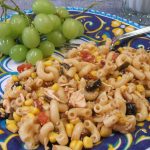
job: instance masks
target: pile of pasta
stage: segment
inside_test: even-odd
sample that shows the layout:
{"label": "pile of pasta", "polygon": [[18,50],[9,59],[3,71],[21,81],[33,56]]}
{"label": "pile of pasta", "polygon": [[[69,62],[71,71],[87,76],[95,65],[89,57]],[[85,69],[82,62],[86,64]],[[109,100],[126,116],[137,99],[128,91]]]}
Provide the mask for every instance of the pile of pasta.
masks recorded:
{"label": "pile of pasta", "polygon": [[111,135],[113,131],[118,131],[125,134],[134,131],[136,126],[136,121],[144,121],[149,117],[150,105],[147,99],[150,95],[150,53],[141,48],[136,50],[136,49],[129,47],[122,47],[117,50],[119,51],[109,51],[111,40],[107,39],[106,44],[98,47],[95,43],[91,42],[82,44],[78,47],[68,51],[63,61],[60,61],[52,57],[46,60],[38,61],[35,66],[28,67],[21,71],[18,76],[13,76],[7,83],[3,97],[3,107],[5,108],[5,112],[11,114],[11,118],[6,120],[7,129],[14,133],[18,132],[21,139],[25,144],[28,149],[36,149],[40,143],[43,144],[45,149],[49,149],[48,144],[49,142],[53,143],[53,150],[81,150],[84,148],[91,148],[103,138]]}

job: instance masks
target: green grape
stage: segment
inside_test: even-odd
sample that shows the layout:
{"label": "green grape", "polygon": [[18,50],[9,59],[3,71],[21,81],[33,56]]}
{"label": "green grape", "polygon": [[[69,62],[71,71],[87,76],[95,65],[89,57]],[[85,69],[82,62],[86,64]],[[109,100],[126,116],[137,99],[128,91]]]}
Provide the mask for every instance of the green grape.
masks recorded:
{"label": "green grape", "polygon": [[48,34],[47,37],[48,41],[52,42],[55,46],[55,47],[59,47],[63,45],[66,41],[66,40],[62,33],[61,32],[56,30],[57,31],[54,31]]}
{"label": "green grape", "polygon": [[26,27],[23,31],[22,36],[22,40],[24,45],[29,48],[35,48],[39,45],[40,41],[40,37],[38,31],[33,27]]}
{"label": "green grape", "polygon": [[53,25],[53,29],[56,30],[57,29],[61,26],[61,22],[60,18],[56,15],[51,14],[49,15],[48,16],[50,20],[52,25]]}
{"label": "green grape", "polygon": [[23,17],[25,16],[19,15],[15,15],[11,17],[13,18],[10,19],[10,23],[13,35],[17,37],[17,36],[21,35],[23,30],[24,30],[25,26],[26,28],[28,24],[27,18]]}
{"label": "green grape", "polygon": [[42,52],[44,57],[48,57],[51,56],[52,53],[54,53],[55,48],[54,44],[48,41],[44,41],[40,43],[40,47],[39,48]]}
{"label": "green grape", "polygon": [[79,21],[77,20],[78,25],[79,29],[79,31],[78,36],[82,36],[84,33],[84,28],[83,24]]}
{"label": "green grape", "polygon": [[10,49],[9,54],[9,55],[14,61],[19,62],[25,61],[27,52],[29,50],[23,45],[19,44],[14,46]]}
{"label": "green grape", "polygon": [[3,38],[11,35],[11,30],[10,23],[2,22],[0,22],[0,38]]}
{"label": "green grape", "polygon": [[77,20],[70,18],[68,19],[66,19],[63,24],[62,29],[64,36],[69,39],[73,39],[77,37],[79,34],[79,26]]}
{"label": "green grape", "polygon": [[41,13],[48,14],[52,14],[56,13],[56,9],[54,4],[51,2],[47,0],[35,0],[32,5],[32,9],[34,13],[38,14]]}
{"label": "green grape", "polygon": [[44,33],[45,34],[51,32],[53,29],[53,24],[49,18],[48,15],[44,14],[38,14],[34,19],[34,23],[35,27],[40,33]]}
{"label": "green grape", "polygon": [[63,24],[65,20],[65,18],[60,18],[61,20],[61,24]]}
{"label": "green grape", "polygon": [[56,10],[57,13],[60,18],[68,18],[69,17],[69,13],[66,9],[62,7],[58,7]]}
{"label": "green grape", "polygon": [[10,37],[6,37],[4,38],[0,38],[0,52],[6,55],[10,54],[9,53],[9,51],[15,44],[14,40]]}
{"label": "green grape", "polygon": [[32,64],[35,65],[38,60],[42,60],[43,59],[43,55],[41,50],[37,48],[33,48],[35,49],[30,49],[27,54],[26,57],[27,62]]}
{"label": "green grape", "polygon": [[62,24],[57,30],[61,32],[62,34]]}

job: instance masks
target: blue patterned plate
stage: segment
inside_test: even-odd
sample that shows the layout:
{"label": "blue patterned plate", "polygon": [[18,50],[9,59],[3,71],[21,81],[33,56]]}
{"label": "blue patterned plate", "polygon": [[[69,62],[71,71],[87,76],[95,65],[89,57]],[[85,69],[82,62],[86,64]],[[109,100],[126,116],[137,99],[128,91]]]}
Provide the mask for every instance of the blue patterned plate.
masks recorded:
{"label": "blue patterned plate", "polygon": [[[107,37],[111,38],[115,36],[124,34],[124,33],[132,31],[142,27],[135,23],[111,14],[107,14],[103,12],[93,10],[89,10],[88,12],[78,15],[76,15],[75,19],[76,17],[79,21],[80,19],[84,25],[85,29],[85,36],[81,37],[82,40],[92,40],[96,42],[102,43]],[[131,134],[126,134],[124,135],[119,133],[115,133],[110,136],[110,137],[103,139],[101,143],[93,148],[95,150],[140,150],[144,150],[150,148],[150,116],[145,122],[137,123],[137,127],[135,132]],[[3,150],[22,150],[26,149],[24,145],[21,141],[18,136],[18,134],[13,134],[8,131],[5,127],[5,120],[0,120],[0,141]],[[7,79],[9,79],[11,75],[16,74],[18,74],[17,73],[16,69],[19,64],[14,63],[9,57],[4,57],[0,59],[0,98],[1,98]],[[125,43],[121,43],[124,45],[128,45],[135,48],[143,47],[148,50],[150,50],[150,36],[148,35],[146,36],[139,37],[128,41]],[[68,7],[68,10],[73,14],[78,14],[78,13],[83,11],[83,8],[78,8]],[[56,52],[55,55],[57,57],[62,57],[61,53]],[[24,12],[28,13],[26,14],[30,14],[33,12],[29,10],[28,10]],[[40,150],[45,149],[41,146],[37,149]],[[12,15],[9,15],[8,18],[9,19]]]}

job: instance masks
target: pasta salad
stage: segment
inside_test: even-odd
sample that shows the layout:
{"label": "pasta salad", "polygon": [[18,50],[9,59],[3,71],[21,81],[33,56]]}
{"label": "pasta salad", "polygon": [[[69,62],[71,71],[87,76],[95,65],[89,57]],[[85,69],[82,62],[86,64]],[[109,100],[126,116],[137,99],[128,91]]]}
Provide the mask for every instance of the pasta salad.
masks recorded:
{"label": "pasta salad", "polygon": [[14,133],[18,132],[21,139],[25,144],[28,149],[36,149],[40,143],[43,144],[45,149],[49,149],[48,144],[50,141],[53,145],[53,150],[81,150],[84,148],[91,148],[104,138],[110,136],[113,131],[118,131],[124,134],[135,131],[137,121],[144,121],[149,116],[150,110],[150,105],[147,99],[150,95],[150,53],[141,48],[136,50],[136,49],[129,47],[121,47],[116,51],[109,51],[111,40],[107,38],[105,45],[99,46],[92,42],[82,44],[78,47],[67,52],[63,61],[60,61],[52,57],[46,60],[38,61],[35,66],[28,64],[24,64],[18,67],[19,75],[17,76],[13,76],[8,82],[5,88],[5,92],[3,96],[3,107],[5,110],[5,114],[9,114],[9,118],[6,121],[6,126],[8,130]]}

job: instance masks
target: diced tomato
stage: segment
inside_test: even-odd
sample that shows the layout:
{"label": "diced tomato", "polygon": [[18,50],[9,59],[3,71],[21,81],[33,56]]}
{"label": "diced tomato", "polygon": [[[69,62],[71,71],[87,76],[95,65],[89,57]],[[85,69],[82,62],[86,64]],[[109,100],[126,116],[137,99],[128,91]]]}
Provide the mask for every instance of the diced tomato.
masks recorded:
{"label": "diced tomato", "polygon": [[93,74],[88,74],[84,76],[85,79],[90,80],[96,80],[97,78],[98,77],[91,75]]}
{"label": "diced tomato", "polygon": [[118,53],[114,53],[112,57],[112,59],[114,62],[119,55]]}
{"label": "diced tomato", "polygon": [[95,60],[95,56],[90,53],[91,52],[85,51],[81,51],[80,54],[80,56],[83,58],[81,59],[87,62],[94,62]]}
{"label": "diced tomato", "polygon": [[20,73],[24,71],[25,70],[29,69],[33,66],[30,64],[23,64],[17,67],[17,71]]}
{"label": "diced tomato", "polygon": [[105,62],[106,61],[102,60],[100,62],[100,66],[102,69],[105,65]]}
{"label": "diced tomato", "polygon": [[34,106],[41,110],[44,108],[42,108],[42,104],[39,100],[35,100],[34,102]]}
{"label": "diced tomato", "polygon": [[48,116],[44,113],[46,112],[40,112],[38,115],[38,119],[41,125],[45,125],[43,124],[47,123],[48,119]]}

